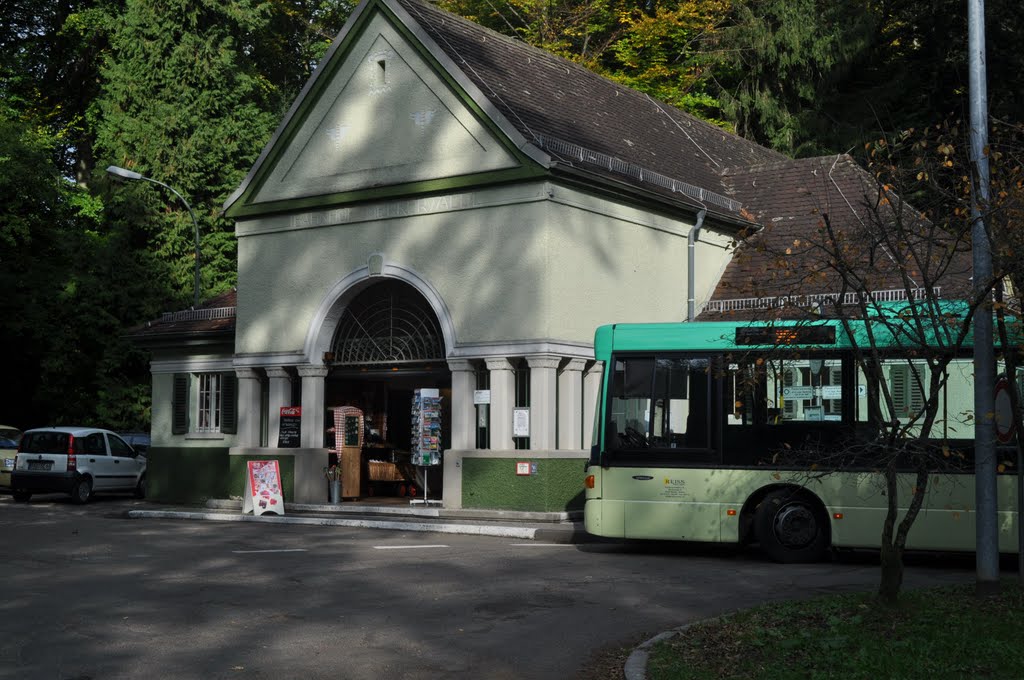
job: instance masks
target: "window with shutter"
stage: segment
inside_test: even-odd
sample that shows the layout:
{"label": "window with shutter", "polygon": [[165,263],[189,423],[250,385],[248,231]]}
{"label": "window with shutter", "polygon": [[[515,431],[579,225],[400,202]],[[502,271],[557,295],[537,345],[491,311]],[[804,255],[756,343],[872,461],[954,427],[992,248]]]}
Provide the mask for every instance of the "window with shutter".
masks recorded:
{"label": "window with shutter", "polygon": [[893,404],[897,417],[902,418],[912,417],[922,411],[925,402],[923,388],[927,375],[926,367],[920,364],[906,363],[889,365],[889,378]]}
{"label": "window with shutter", "polygon": [[237,433],[237,376],[230,373],[222,374],[221,387],[222,387],[221,396],[221,432],[227,434],[233,434]]}
{"label": "window with shutter", "polygon": [[[791,367],[783,370],[783,383],[784,387],[800,386],[802,383],[799,369]],[[795,399],[786,399],[784,402],[784,408],[783,413],[784,419],[790,420],[797,418],[799,400]]]}
{"label": "window with shutter", "polygon": [[188,432],[189,424],[189,374],[175,374],[173,378],[172,399],[172,434],[184,434]]}

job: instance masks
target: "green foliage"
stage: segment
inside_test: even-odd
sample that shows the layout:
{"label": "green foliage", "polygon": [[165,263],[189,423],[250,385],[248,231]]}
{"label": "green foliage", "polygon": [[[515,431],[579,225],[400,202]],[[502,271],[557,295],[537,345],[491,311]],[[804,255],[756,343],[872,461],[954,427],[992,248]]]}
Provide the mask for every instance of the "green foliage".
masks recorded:
{"label": "green foliage", "polygon": [[719,26],[729,14],[730,3],[726,0],[672,0],[641,5],[613,0],[565,0],[556,4],[534,0],[517,0],[501,4],[475,0],[441,0],[440,6],[492,29],[512,36],[581,64],[611,79],[672,104],[713,122],[721,123],[720,106],[710,81],[721,58],[714,48]]}
{"label": "green foliage", "polygon": [[732,25],[723,31],[723,47],[730,60],[731,70],[722,73],[721,81],[725,86],[723,97],[726,112],[736,123],[737,130],[741,135],[790,154],[800,151],[818,153],[823,150],[809,138],[810,119],[818,115],[823,99],[835,93],[839,84],[869,47],[875,18],[861,0],[748,0],[736,4]]}
{"label": "green foliage", "polygon": [[0,406],[0,421],[25,427],[59,423],[92,423],[118,428],[147,428],[150,410],[148,357],[123,337],[130,327],[191,302],[194,259],[194,224],[177,197],[150,183],[113,184],[102,170],[110,163],[133,168],[180,190],[194,209],[201,230],[204,294],[217,294],[235,283],[234,225],[218,215],[221,204],[242,178],[352,7],[347,1],[252,0],[191,2],[152,0],[13,0],[0,7],[0,195],[5,201],[0,216],[0,313],[5,320],[4,354],[11,358]]}

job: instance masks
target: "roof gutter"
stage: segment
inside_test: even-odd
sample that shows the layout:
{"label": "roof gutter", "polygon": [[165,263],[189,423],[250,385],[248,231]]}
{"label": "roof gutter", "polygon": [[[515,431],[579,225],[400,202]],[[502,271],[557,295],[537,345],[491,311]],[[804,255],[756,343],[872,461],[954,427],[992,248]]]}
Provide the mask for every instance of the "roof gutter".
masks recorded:
{"label": "roof gutter", "polygon": [[696,241],[703,226],[704,220],[707,213],[707,208],[702,208],[697,214],[697,218],[695,226],[689,231],[688,238],[687,289],[687,321],[691,322],[695,320],[695,255]]}
{"label": "roof gutter", "polygon": [[555,179],[570,182],[577,186],[592,189],[599,189],[605,194],[612,192],[619,197],[635,202],[644,201],[660,204],[662,209],[677,210],[682,207],[686,212],[704,210],[713,218],[716,228],[729,229],[739,232],[760,228],[757,224],[737,214],[707,206],[681,193],[670,196],[667,192],[657,191],[565,163],[554,161],[549,169]]}

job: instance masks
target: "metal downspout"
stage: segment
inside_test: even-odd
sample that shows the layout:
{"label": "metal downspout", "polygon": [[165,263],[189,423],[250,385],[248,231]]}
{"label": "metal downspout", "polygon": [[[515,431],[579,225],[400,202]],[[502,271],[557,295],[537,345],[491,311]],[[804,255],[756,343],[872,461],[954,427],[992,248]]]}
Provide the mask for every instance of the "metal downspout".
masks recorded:
{"label": "metal downspout", "polygon": [[695,253],[696,241],[702,228],[703,223],[708,209],[701,209],[697,214],[697,220],[695,225],[689,233],[688,238],[687,295],[687,321],[692,322],[695,318]]}

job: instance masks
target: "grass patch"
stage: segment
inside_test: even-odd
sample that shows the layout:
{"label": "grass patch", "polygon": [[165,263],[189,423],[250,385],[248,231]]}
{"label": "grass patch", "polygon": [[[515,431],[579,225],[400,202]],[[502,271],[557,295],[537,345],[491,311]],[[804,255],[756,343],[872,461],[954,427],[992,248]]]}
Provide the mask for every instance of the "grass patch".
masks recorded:
{"label": "grass patch", "polygon": [[799,602],[773,603],[694,626],[652,647],[648,663],[648,677],[652,680],[789,680],[794,678],[847,680],[976,678],[1007,679],[1024,677],[1024,592],[1016,582],[1003,582],[1000,595],[989,598],[975,598],[974,584],[904,592],[897,607],[885,607],[870,594],[839,595]]}

